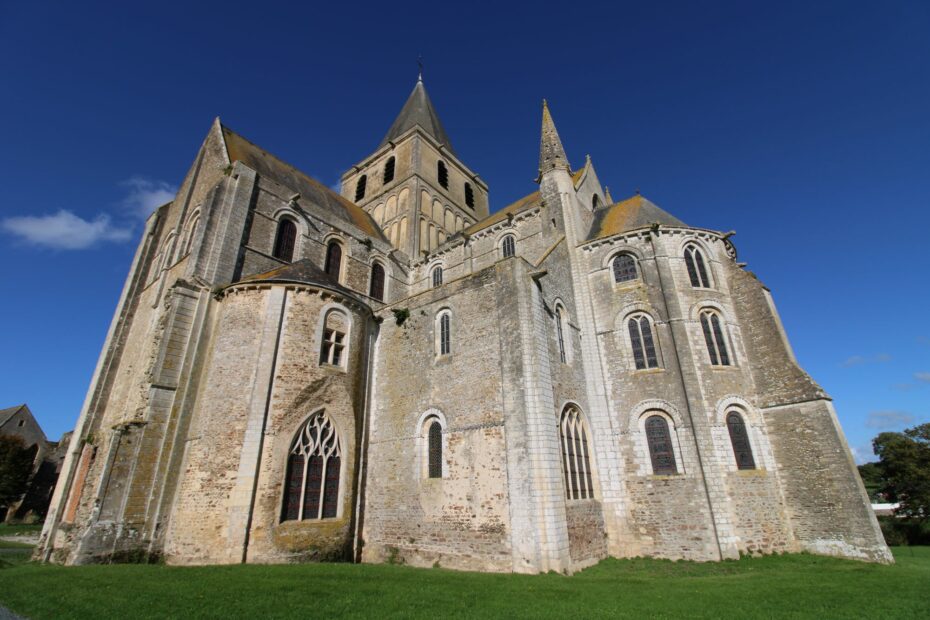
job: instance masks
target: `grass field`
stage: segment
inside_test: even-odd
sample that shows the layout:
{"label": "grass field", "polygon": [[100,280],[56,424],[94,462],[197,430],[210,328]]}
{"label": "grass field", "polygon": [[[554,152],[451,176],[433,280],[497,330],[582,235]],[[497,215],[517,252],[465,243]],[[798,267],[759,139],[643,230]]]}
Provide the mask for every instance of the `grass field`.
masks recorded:
{"label": "grass field", "polygon": [[262,566],[172,567],[153,565],[122,565],[67,567],[27,564],[0,569],[0,603],[30,618],[179,618],[396,617],[411,618],[490,617],[521,618],[555,617],[746,618],[930,618],[930,547],[907,547],[895,549],[896,566],[882,566],[807,555],[774,556],[704,564],[641,559],[605,561],[570,578],[553,574],[532,576],[470,573],[386,565],[319,564]]}

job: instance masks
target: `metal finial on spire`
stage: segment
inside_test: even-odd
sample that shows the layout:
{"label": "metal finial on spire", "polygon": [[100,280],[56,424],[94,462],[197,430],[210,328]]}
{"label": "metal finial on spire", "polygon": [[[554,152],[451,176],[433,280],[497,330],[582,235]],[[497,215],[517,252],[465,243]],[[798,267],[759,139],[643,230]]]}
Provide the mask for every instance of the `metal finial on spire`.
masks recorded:
{"label": "metal finial on spire", "polygon": [[422,82],[423,80],[423,68],[422,55],[418,55],[418,82]]}

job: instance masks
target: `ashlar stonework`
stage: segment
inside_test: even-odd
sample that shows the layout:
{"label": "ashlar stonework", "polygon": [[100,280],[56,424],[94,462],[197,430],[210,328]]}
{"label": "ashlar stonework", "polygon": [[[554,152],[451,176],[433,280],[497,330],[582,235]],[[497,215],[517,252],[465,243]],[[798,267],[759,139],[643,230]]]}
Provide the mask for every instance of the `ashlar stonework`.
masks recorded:
{"label": "ashlar stonework", "polygon": [[176,564],[349,560],[513,572],[575,571],[609,556],[717,560],[748,554],[804,551],[891,563],[829,397],[796,363],[769,290],[738,262],[730,235],[686,225],[638,194],[616,203],[602,186],[590,159],[573,171],[544,103],[537,192],[491,214],[486,184],[457,157],[420,80],[379,148],[344,175],[340,195],[214,121],[175,199],[149,217],[69,448],[37,553],[44,560],[65,563],[162,560]]}

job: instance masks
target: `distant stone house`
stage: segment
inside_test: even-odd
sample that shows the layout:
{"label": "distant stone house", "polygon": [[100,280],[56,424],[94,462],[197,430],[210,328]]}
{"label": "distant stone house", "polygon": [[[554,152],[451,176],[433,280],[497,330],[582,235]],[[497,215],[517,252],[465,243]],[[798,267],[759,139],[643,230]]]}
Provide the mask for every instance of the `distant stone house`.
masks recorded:
{"label": "distant stone house", "polygon": [[572,170],[547,105],[543,106],[539,159],[513,172],[537,179],[531,194],[491,214],[486,183],[457,154],[420,81],[383,140],[344,175],[338,194],[215,120],[175,198],[148,219],[73,437],[38,549],[42,559],[71,564],[148,556],[176,564],[294,562],[335,559],[513,572],[572,572],[610,556],[720,560],[746,553],[805,551],[883,562],[892,562],[829,397],[796,362],[769,289],[739,261],[731,234],[688,225],[638,194],[614,202],[589,160]]}
{"label": "distant stone house", "polygon": [[24,404],[0,410],[0,435],[18,436],[29,449],[33,451],[33,470],[24,496],[12,506],[1,508],[0,521],[41,520],[46,514],[64,457],[64,452],[71,436],[70,432],[65,434],[60,442],[50,442],[27,405]]}

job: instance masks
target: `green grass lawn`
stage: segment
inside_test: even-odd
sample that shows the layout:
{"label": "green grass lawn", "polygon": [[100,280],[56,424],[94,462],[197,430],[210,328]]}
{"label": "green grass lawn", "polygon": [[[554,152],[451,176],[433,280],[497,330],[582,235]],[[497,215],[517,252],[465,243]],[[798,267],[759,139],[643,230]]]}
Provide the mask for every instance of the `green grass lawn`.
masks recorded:
{"label": "green grass lawn", "polygon": [[806,555],[774,556],[705,564],[642,559],[605,561],[574,576],[487,574],[383,565],[317,564],[261,566],[173,567],[153,565],[121,565],[70,567],[25,564],[0,570],[0,603],[30,618],[177,618],[407,617],[555,617],[562,618],[617,617],[718,618],[723,617],[930,618],[930,547],[895,548],[896,566],[884,566]]}
{"label": "green grass lawn", "polygon": [[36,535],[40,534],[43,526],[41,523],[35,524],[10,524],[0,523],[0,536]]}

